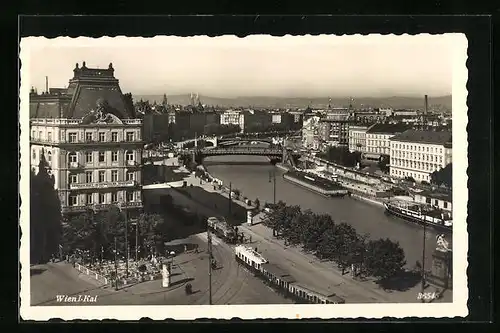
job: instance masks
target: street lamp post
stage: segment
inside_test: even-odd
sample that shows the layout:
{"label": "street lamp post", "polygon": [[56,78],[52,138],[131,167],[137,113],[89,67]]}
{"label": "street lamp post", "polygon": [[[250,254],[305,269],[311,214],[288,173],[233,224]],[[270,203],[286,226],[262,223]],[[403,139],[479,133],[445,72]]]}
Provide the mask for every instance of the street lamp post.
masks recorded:
{"label": "street lamp post", "polygon": [[229,185],[229,189],[228,202],[228,215],[231,216],[232,202],[232,184],[230,181]]}
{"label": "street lamp post", "polygon": [[[125,240],[126,260],[126,277],[130,276],[129,275],[129,256],[128,237],[128,219],[127,212],[126,210],[124,211],[125,217]],[[118,206],[121,213],[123,211],[121,203],[118,204]]]}
{"label": "street lamp post", "polygon": [[426,240],[426,224],[424,220],[423,229],[423,240],[422,259],[422,272],[421,291],[421,301],[422,303],[425,302],[425,298],[423,296],[425,289],[425,260]]}
{"label": "street lamp post", "polygon": [[270,171],[269,178],[269,182],[273,182],[273,203],[275,206],[276,202],[276,171],[277,170],[273,169],[272,174]]}
{"label": "street lamp post", "polygon": [[115,265],[115,290],[118,290],[118,271],[117,254],[117,239],[115,235],[114,240],[114,245],[115,259],[114,257]]}
{"label": "street lamp post", "polygon": [[207,227],[207,235],[209,260],[208,259],[209,271],[209,305],[212,305],[212,243],[210,230]]}

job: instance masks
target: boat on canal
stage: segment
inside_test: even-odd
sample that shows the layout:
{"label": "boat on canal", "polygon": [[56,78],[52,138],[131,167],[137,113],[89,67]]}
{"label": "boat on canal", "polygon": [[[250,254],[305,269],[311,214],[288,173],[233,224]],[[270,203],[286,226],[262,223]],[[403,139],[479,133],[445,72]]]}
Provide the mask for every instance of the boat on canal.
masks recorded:
{"label": "boat on canal", "polygon": [[284,174],[283,175],[284,180],[307,189],[316,193],[329,197],[337,197],[342,196],[349,195],[349,191],[337,183],[328,179],[320,177],[312,173],[296,170],[292,170],[294,171],[289,171]]}
{"label": "boat on canal", "polygon": [[407,221],[420,224],[421,225],[431,226],[439,230],[452,231],[452,218],[450,213],[429,205],[405,200],[391,200],[384,203],[386,213],[399,217]]}

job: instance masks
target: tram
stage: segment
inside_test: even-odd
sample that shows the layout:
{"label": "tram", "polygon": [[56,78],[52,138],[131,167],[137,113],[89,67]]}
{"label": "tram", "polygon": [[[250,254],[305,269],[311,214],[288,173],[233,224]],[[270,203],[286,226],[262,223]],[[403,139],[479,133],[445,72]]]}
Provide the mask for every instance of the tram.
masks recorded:
{"label": "tram", "polygon": [[237,239],[237,234],[235,229],[226,222],[223,218],[213,217],[209,217],[207,220],[208,229],[212,231],[216,235],[222,239],[226,242],[232,244],[236,243]]}
{"label": "tram", "polygon": [[235,247],[235,260],[245,267],[277,292],[287,298],[293,299],[295,303],[316,304],[341,304],[346,303],[344,299],[334,294],[317,290],[313,288],[304,285],[298,282],[287,272],[276,264],[271,263],[253,248],[240,245]]}

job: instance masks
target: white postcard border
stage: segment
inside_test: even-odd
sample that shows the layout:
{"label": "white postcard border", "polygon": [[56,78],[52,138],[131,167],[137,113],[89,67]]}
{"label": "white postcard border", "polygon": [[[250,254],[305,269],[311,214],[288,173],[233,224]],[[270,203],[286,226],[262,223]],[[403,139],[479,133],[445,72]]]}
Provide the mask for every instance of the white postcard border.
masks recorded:
{"label": "white postcard border", "polygon": [[[51,39],[40,37],[32,37],[22,38],[20,46],[21,69],[20,110],[20,158],[21,164],[19,189],[21,198],[20,221],[22,232],[19,254],[21,266],[20,315],[23,320],[39,320],[43,321],[55,318],[66,320],[118,319],[123,320],[137,320],[141,318],[150,318],[156,320],[172,319],[187,320],[202,318],[227,319],[237,318],[246,319],[274,319],[283,318],[292,319],[315,318],[329,319],[336,318],[377,318],[390,317],[394,318],[417,317],[443,318],[448,317],[464,317],[468,314],[467,255],[468,248],[467,217],[468,192],[467,187],[467,146],[467,90],[466,86],[468,75],[466,64],[467,58],[467,40],[465,34],[447,34],[454,46],[453,59],[453,86],[452,90],[453,126],[453,215],[455,222],[453,232],[453,303],[396,303],[321,305],[245,305],[133,306],[129,305],[117,306],[42,306],[30,306],[29,219],[30,196],[29,177],[30,154],[29,147],[29,97],[30,83],[29,66],[30,48],[48,43],[53,43],[61,47],[78,42],[80,46],[96,46],[100,43],[109,43],[112,38],[116,46],[122,41],[132,39],[124,36],[96,38],[80,37],[76,38],[62,37]],[[263,35],[254,35],[246,38],[257,41],[268,39],[271,43],[273,38],[279,38],[291,43],[303,43],[307,46],[307,38],[325,37],[327,35],[315,36],[294,36],[274,37]],[[384,35],[368,35],[330,36],[334,42],[350,42],[355,39],[370,42],[384,40]],[[168,37],[159,36],[151,38],[134,37],[133,40],[141,43],[161,40]],[[230,43],[237,36],[221,36],[215,38],[226,39]],[[210,44],[211,37],[204,36]]]}

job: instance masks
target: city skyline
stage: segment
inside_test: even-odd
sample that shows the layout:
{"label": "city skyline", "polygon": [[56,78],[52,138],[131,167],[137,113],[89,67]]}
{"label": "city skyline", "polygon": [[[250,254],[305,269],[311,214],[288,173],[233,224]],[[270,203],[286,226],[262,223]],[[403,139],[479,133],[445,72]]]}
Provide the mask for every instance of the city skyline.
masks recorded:
{"label": "city skyline", "polygon": [[[353,96],[357,97],[418,96],[445,96],[451,94],[453,53],[453,35],[385,36],[375,35],[360,39],[355,36],[290,36],[284,37],[254,36],[243,38],[228,36],[214,38],[206,37],[157,37],[152,39],[126,38],[88,39],[84,42],[80,39],[60,38],[56,39],[30,38],[30,85],[41,91],[45,91],[45,77],[48,76],[49,87],[65,87],[72,76],[71,72],[77,62],[80,66],[84,60],[90,68],[107,68],[111,62],[123,91],[138,95],[153,94],[179,95],[194,92],[204,96],[227,98],[258,96],[287,97],[336,97]],[[139,50],[148,54],[130,56]]]}

